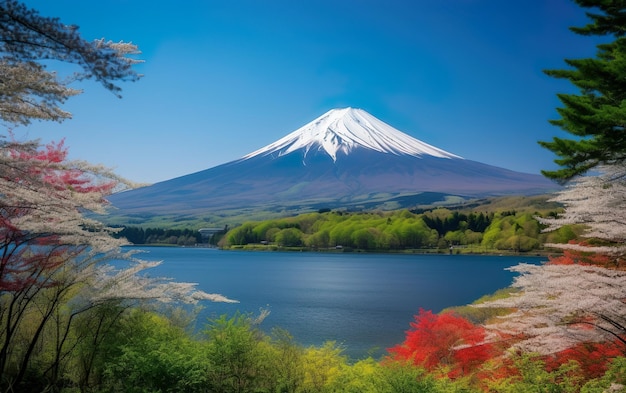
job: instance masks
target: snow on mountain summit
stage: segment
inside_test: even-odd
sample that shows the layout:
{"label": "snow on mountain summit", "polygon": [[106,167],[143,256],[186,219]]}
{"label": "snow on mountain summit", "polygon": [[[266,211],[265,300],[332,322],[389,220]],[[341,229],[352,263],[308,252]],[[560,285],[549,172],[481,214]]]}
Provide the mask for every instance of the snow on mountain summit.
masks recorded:
{"label": "snow on mountain summit", "polygon": [[281,156],[303,149],[306,155],[310,152],[323,150],[336,162],[338,152],[342,152],[347,155],[355,148],[365,148],[384,153],[390,153],[396,155],[409,155],[419,157],[423,155],[428,155],[443,158],[462,158],[458,156],[425,143],[402,132],[385,123],[361,109],[345,108],[331,110],[309,123],[276,141],[243,157],[244,160],[257,156],[275,155]]}
{"label": "snow on mountain summit", "polygon": [[555,184],[541,175],[520,173],[462,158],[422,142],[401,132],[359,109],[346,108],[332,110],[277,141],[242,158],[200,171],[144,187],[115,194],[108,198],[121,217],[197,217],[209,215],[228,219],[239,219],[243,211],[273,216],[322,209],[366,209],[383,210],[414,207],[418,204],[429,204],[445,200],[447,195],[468,198],[482,198],[486,196],[547,194],[555,191]]}

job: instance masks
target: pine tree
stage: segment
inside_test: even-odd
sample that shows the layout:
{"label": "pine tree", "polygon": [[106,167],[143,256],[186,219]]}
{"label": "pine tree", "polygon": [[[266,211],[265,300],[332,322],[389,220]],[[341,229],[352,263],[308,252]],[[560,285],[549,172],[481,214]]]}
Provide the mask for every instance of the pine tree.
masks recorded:
{"label": "pine tree", "polygon": [[564,60],[570,68],[557,70],[546,70],[546,74],[556,78],[567,79],[580,90],[578,94],[558,94],[563,106],[557,109],[561,118],[549,121],[574,136],[572,139],[554,137],[552,141],[539,141],[540,145],[554,152],[559,157],[554,161],[562,168],[552,171],[543,171],[544,175],[555,180],[566,181],[599,165],[621,163],[626,157],[626,38],[626,0],[605,1],[601,0],[575,0],[581,7],[594,9],[594,12],[586,12],[591,21],[587,26],[570,28],[575,33],[588,36],[612,36],[614,41],[597,45],[597,54],[595,58],[571,59]]}

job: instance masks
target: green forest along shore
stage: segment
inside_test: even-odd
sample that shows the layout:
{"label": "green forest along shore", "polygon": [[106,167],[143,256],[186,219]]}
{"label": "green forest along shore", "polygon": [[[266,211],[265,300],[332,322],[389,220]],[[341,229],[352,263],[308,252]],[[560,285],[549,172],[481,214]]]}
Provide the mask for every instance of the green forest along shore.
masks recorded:
{"label": "green forest along shore", "polygon": [[134,245],[218,246],[224,249],[322,251],[348,252],[352,251],[385,252],[484,253],[549,253],[555,250],[544,250],[544,243],[565,243],[577,238],[583,228],[579,226],[566,226],[556,231],[545,233],[537,217],[555,216],[562,209],[556,204],[547,202],[547,197],[506,197],[490,200],[486,204],[454,209],[441,207],[383,212],[353,212],[325,209],[315,212],[288,217],[246,222],[231,229],[225,226],[224,230],[204,238],[198,229],[179,229],[147,228],[131,226],[123,227],[119,234]]}

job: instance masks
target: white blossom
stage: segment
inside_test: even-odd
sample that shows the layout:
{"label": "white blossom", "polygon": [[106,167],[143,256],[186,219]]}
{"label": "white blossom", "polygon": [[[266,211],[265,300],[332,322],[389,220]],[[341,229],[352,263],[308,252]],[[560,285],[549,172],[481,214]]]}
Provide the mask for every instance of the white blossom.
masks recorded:
{"label": "white blossom", "polygon": [[[589,247],[583,250],[592,252],[622,254],[626,251],[623,244],[626,239],[626,164],[602,165],[596,174],[592,175],[581,176],[573,180],[551,200],[563,204],[565,211],[557,217],[539,218],[540,223],[547,225],[545,231],[552,231],[569,224],[582,224],[586,226],[585,238],[595,238],[615,243],[615,246],[607,246],[599,248]],[[549,244],[548,246],[575,249],[575,245],[559,245]],[[578,249],[582,249],[579,245]]]}
{"label": "white blossom", "polygon": [[[0,294],[9,293],[16,298],[30,299],[40,288],[58,287],[62,292],[74,287],[82,289],[76,296],[84,303],[77,310],[110,300],[127,300],[149,299],[162,302],[174,302],[195,303],[202,300],[233,302],[226,297],[197,290],[197,284],[175,282],[162,278],[149,278],[145,271],[159,264],[136,258],[132,252],[123,252],[120,247],[127,242],[112,236],[118,229],[108,227],[94,218],[96,213],[106,213],[106,196],[121,187],[131,187],[130,183],[124,181],[107,169],[80,161],[66,160],[67,152],[60,143],[42,147],[35,142],[0,141],[0,237],[0,254],[5,255],[0,272]],[[113,269],[110,261],[127,261],[126,267]]]}
{"label": "white blossom", "polygon": [[625,333],[626,323],[626,272],[596,266],[547,264],[543,265],[523,264],[508,269],[519,274],[511,286],[517,290],[508,297],[474,305],[474,307],[493,308],[511,308],[513,312],[487,324],[486,328],[493,331],[521,337],[514,347],[527,351],[548,354],[558,352],[581,342],[599,342],[616,339],[618,335]]}
{"label": "white blossom", "polygon": [[158,266],[161,262],[151,262],[130,258],[131,266],[117,269],[109,265],[98,266],[93,276],[89,278],[89,285],[85,294],[90,297],[90,301],[96,303],[114,299],[125,300],[154,300],[165,303],[176,302],[195,304],[199,301],[204,300],[216,302],[237,303],[237,301],[228,298],[220,294],[210,294],[196,289],[197,283],[176,282],[164,277],[153,278],[146,275],[145,270]]}
{"label": "white blossom", "polygon": [[[63,24],[58,18],[44,17],[34,10],[15,0],[2,0],[0,4],[0,57],[15,71],[20,71],[22,67],[29,67],[28,72],[15,73],[10,83],[0,79],[0,102],[7,101],[15,105],[9,107],[15,109],[29,109],[28,113],[17,112],[19,117],[8,120],[4,117],[8,112],[0,111],[0,117],[15,123],[28,124],[31,119],[62,120],[67,117],[55,107],[77,92],[65,87],[69,81],[63,81],[54,73],[48,73],[45,68],[35,65],[45,59],[48,63],[56,61],[75,65],[80,69],[72,75],[72,80],[94,79],[106,88],[119,96],[120,88],[116,82],[137,80],[142,76],[134,70],[133,66],[142,61],[131,57],[140,53],[137,46],[131,43],[109,41],[102,39],[91,41],[82,38],[77,26]],[[37,104],[45,103],[43,111],[37,112],[30,109],[37,109]],[[20,96],[26,105],[18,104]]]}

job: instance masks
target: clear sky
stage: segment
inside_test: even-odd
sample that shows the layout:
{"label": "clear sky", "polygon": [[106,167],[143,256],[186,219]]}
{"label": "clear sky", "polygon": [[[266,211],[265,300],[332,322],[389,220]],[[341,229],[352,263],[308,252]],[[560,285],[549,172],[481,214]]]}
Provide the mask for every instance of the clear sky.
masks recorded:
{"label": "clear sky", "polygon": [[92,82],[79,85],[86,92],[69,100],[65,107],[75,117],[61,124],[42,122],[15,129],[16,135],[55,141],[64,138],[72,157],[106,165],[121,175],[138,182],[159,182],[235,160],[284,136],[331,109],[349,106],[364,109],[383,121],[416,138],[462,157],[514,170],[532,173],[554,168],[554,155],[536,143],[565,133],[547,122],[556,117],[557,92],[572,92],[569,82],[546,77],[541,70],[564,67],[564,59],[595,56],[595,39],[575,35],[567,28],[587,23],[584,11],[569,0],[436,0],[110,0],[24,0],[43,15],[59,17],[63,23],[78,25],[84,38],[130,41],[138,45],[146,62],[137,68],[144,76],[139,82],[123,84],[122,100]]}

